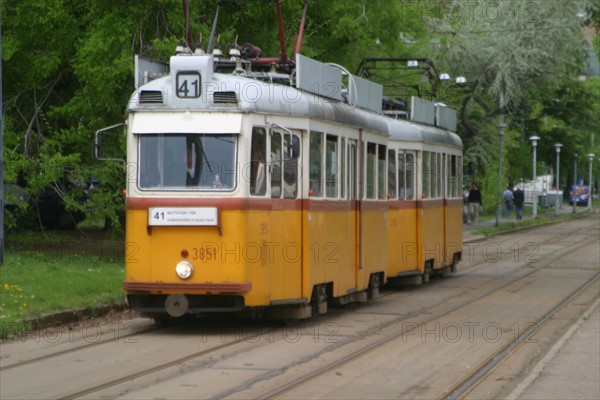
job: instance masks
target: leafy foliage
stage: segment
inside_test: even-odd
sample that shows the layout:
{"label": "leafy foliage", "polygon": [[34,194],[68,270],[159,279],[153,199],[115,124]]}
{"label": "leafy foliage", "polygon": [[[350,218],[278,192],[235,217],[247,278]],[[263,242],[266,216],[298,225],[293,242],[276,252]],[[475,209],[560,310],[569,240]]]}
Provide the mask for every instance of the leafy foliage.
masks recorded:
{"label": "leafy foliage", "polygon": [[[493,173],[494,168],[486,168],[496,160],[497,137],[498,93],[504,93],[507,103],[507,172],[512,180],[525,176],[528,153],[525,136],[532,132],[547,135],[540,147],[552,156],[551,140],[561,140],[566,147],[564,153],[585,153],[590,147],[586,133],[598,125],[598,83],[591,80],[582,85],[572,79],[581,64],[581,19],[574,14],[583,9],[590,17],[585,23],[598,27],[598,10],[592,2],[583,0],[482,3],[464,1],[310,0],[301,53],[308,56],[343,65],[353,72],[364,57],[429,57],[452,75],[465,75],[478,85],[447,92],[444,101],[460,109],[460,133],[465,144],[465,161],[475,166],[475,174]],[[123,121],[125,107],[133,89],[133,60],[135,53],[165,62],[185,34],[181,0],[124,1],[6,0],[1,3],[3,21],[3,103],[5,182],[23,184],[34,197],[50,186],[61,192],[71,207],[83,209],[93,218],[117,223],[123,200],[120,193],[125,181],[125,172],[119,163],[99,162],[93,158],[91,144],[95,130]],[[223,2],[218,32],[222,48],[236,39],[240,44],[251,42],[261,47],[265,56],[276,56],[280,53],[274,0]],[[206,49],[217,1],[190,0],[190,18],[194,40]],[[283,0],[282,4],[288,57],[293,55],[304,5],[303,0]],[[87,204],[79,204],[64,188],[69,184],[86,187],[93,177],[100,182]],[[115,153],[124,154],[124,136],[114,133]]]}
{"label": "leafy foliage", "polygon": [[[531,178],[531,148],[528,137],[535,134],[542,137],[538,148],[539,172],[551,172],[555,159],[554,143],[561,142],[565,145],[560,163],[565,167],[572,165],[574,153],[582,154],[591,148],[590,135],[596,130],[600,122],[594,113],[600,98],[594,95],[594,78],[582,85],[577,79],[583,65],[585,44],[582,33],[583,25],[592,23],[582,15],[597,15],[597,7],[592,1],[573,1],[550,0],[535,2],[512,2],[478,3],[466,1],[448,2],[439,14],[429,17],[428,24],[439,34],[446,37],[446,47],[438,53],[437,63],[454,75],[464,75],[477,82],[473,101],[460,103],[449,101],[460,109],[461,133],[466,148],[465,161],[474,164],[475,176],[488,183],[488,195],[493,198],[497,185],[497,168],[489,168],[498,163],[498,120],[500,114],[506,114],[507,126],[504,138],[504,184]],[[504,96],[506,106],[500,110],[498,98]]]}
{"label": "leafy foliage", "polygon": [[[119,193],[125,179],[120,165],[95,162],[90,147],[95,129],[123,120],[124,107],[133,89],[133,54],[164,56],[162,43],[173,44],[178,36],[171,31],[183,32],[178,1],[168,0],[154,1],[150,3],[101,1],[75,2],[60,0],[33,0],[28,2],[8,1],[2,3],[3,27],[4,103],[6,181],[23,184],[34,198],[49,186],[57,190],[71,208],[81,208],[101,219],[107,218],[116,221],[117,210],[123,206]],[[93,176],[104,183],[97,190],[92,202],[85,205],[79,204],[64,188],[65,183],[86,186]],[[124,141],[121,141],[121,154],[124,154]]]}
{"label": "leafy foliage", "polygon": [[460,18],[443,22],[436,27],[439,31],[451,33],[453,37],[449,41],[449,47],[441,62],[452,71],[458,72],[478,81],[492,97],[497,98],[502,94],[510,108],[514,108],[531,96],[532,92],[555,82],[556,78],[578,72],[583,62],[583,51],[584,42],[581,33],[582,22],[577,16],[577,10],[584,10],[588,2],[584,0],[565,1],[559,0],[549,0],[541,2],[504,2],[476,5],[467,1],[457,1],[455,7],[461,10],[470,10],[470,13],[461,12]]}

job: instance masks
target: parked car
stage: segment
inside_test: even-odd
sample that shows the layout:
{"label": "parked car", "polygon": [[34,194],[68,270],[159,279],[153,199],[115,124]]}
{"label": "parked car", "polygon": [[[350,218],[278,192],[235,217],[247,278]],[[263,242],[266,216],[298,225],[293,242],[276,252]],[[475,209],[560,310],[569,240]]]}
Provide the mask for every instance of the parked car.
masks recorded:
{"label": "parked car", "polygon": [[42,225],[49,228],[72,229],[85,218],[85,214],[80,211],[73,211],[67,210],[63,196],[68,195],[72,195],[82,205],[87,199],[87,191],[75,185],[68,185],[60,194],[55,187],[49,187],[43,190],[39,196],[29,196],[24,187],[14,184],[5,184],[5,209],[13,214],[15,219],[20,220],[26,212],[31,215],[30,219],[41,222]]}
{"label": "parked car", "polygon": [[587,206],[588,202],[589,194],[589,186],[573,185],[572,184],[570,193],[569,204],[572,205],[576,197],[577,201],[577,205]]}
{"label": "parked car", "polygon": [[24,188],[18,185],[14,184],[4,184],[4,207],[11,211],[15,211],[19,208],[24,208],[27,204],[28,196]]}
{"label": "parked car", "polygon": [[[49,228],[70,229],[74,228],[77,224],[84,220],[85,214],[81,211],[71,211],[66,209],[65,201],[60,193],[54,188],[51,187],[44,190],[37,199],[37,208],[42,224]],[[79,203],[85,202],[87,195],[86,190],[73,186],[67,189],[69,194],[73,194]]]}

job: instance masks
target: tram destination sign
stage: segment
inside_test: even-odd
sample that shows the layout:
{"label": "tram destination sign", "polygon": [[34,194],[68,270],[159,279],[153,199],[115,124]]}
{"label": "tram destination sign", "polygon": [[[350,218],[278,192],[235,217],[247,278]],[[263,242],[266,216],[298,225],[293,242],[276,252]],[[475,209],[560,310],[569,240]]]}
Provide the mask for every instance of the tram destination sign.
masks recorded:
{"label": "tram destination sign", "polygon": [[216,207],[153,207],[148,209],[148,225],[153,226],[218,226],[218,211]]}

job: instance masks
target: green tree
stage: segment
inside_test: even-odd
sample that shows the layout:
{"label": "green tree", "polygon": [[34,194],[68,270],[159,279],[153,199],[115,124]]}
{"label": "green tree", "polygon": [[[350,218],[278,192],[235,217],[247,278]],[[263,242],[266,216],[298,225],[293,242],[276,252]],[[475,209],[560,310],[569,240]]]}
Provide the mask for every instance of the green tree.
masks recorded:
{"label": "green tree", "polygon": [[[512,2],[506,1],[483,3],[464,1],[442,2],[438,11],[428,19],[429,26],[440,35],[445,46],[437,55],[436,62],[455,75],[463,75],[478,83],[473,101],[454,104],[460,109],[461,122],[460,133],[465,144],[465,161],[474,164],[480,179],[491,182],[487,196],[493,198],[497,189],[497,169],[488,167],[498,162],[498,117],[500,113],[506,113],[508,125],[504,139],[506,144],[504,156],[509,161],[504,164],[503,185],[531,175],[531,148],[525,136],[548,132],[548,138],[540,142],[540,161],[552,165],[549,161],[555,157],[550,137],[569,132],[573,140],[578,137],[571,124],[588,115],[586,111],[594,101],[580,103],[580,112],[570,106],[562,113],[544,106],[544,99],[563,98],[566,102],[586,93],[575,78],[583,65],[585,44],[581,30],[586,21],[580,17],[582,12],[596,9],[593,2],[581,0],[566,1],[548,0],[549,1]],[[500,94],[504,96],[506,106],[501,111],[498,107]]]}
{"label": "green tree", "polygon": [[[3,118],[5,126],[5,181],[22,183],[33,196],[37,196],[46,188],[52,188],[65,198],[71,208],[83,208],[66,189],[67,183],[84,184],[93,176],[105,184],[97,191],[96,201],[87,205],[85,211],[98,217],[116,219],[116,210],[123,207],[119,193],[124,181],[124,173],[119,165],[95,162],[91,150],[93,132],[99,128],[123,120],[124,108],[133,89],[133,54],[141,54],[153,57],[166,58],[165,48],[173,49],[178,39],[183,37],[183,21],[180,0],[157,0],[150,2],[116,2],[106,0],[75,2],[64,0],[33,0],[25,1],[9,0],[2,2],[3,28]],[[207,7],[199,1],[194,18],[198,20]],[[122,142],[120,154],[125,154]]]}
{"label": "green tree", "polygon": [[[505,94],[509,127],[505,138],[508,159],[506,170],[509,179],[517,179],[527,167],[528,149],[522,133],[542,132],[550,137],[571,138],[573,143],[584,143],[580,133],[589,131],[595,122],[590,87],[572,81],[569,77],[579,72],[583,43],[580,32],[583,21],[577,14],[582,9],[594,24],[599,10],[591,2],[583,0],[479,3],[466,1],[310,0],[302,53],[320,60],[340,64],[353,71],[364,57],[431,57],[442,70],[478,81],[474,95],[470,91],[472,86],[447,95],[444,101],[460,109],[460,133],[466,146],[465,161],[474,165],[479,175],[495,173],[488,166],[496,161],[497,138],[498,94]],[[123,207],[120,193],[126,174],[118,163],[97,162],[92,155],[91,147],[93,131],[124,120],[124,108],[133,90],[133,58],[135,54],[166,61],[185,34],[181,0],[153,0],[148,2],[99,0],[75,2],[67,0],[2,1],[3,22],[4,104],[6,181],[23,183],[34,196],[50,186],[63,193],[66,182],[86,183],[94,176],[103,183],[86,211],[92,216],[116,220],[116,210]],[[278,56],[279,50],[275,1],[224,2],[217,33],[222,48],[237,39],[239,44],[253,43],[263,48],[263,56]],[[194,40],[206,49],[217,1],[190,0],[190,18]],[[282,7],[286,34],[287,56],[292,57],[304,4],[301,0],[283,0]],[[124,137],[115,134],[115,155],[124,155]],[[565,112],[552,109],[554,98],[570,104]],[[72,207],[81,207],[75,200],[64,193]],[[585,151],[581,145],[568,151]],[[579,121],[591,121],[584,127]]]}
{"label": "green tree", "polygon": [[[66,190],[67,182],[83,184],[95,176],[102,184],[84,210],[94,218],[116,220],[117,210],[123,206],[120,190],[125,181],[125,173],[118,163],[97,162],[92,155],[91,146],[94,130],[123,121],[125,107],[133,89],[133,60],[135,53],[165,62],[173,52],[177,42],[185,37],[181,0],[153,0],[148,2],[99,0],[72,1],[68,0],[6,0],[2,2],[3,28],[3,116],[5,131],[5,181],[22,183],[34,197],[51,186],[63,195],[72,208],[82,207]],[[412,37],[425,33],[426,27],[418,17],[402,18],[403,2],[377,1],[314,0],[309,3],[303,53],[309,56],[341,64],[352,70],[364,56],[384,56],[408,54],[409,46],[399,40],[399,30]],[[236,39],[241,43],[252,42],[262,47],[264,56],[277,56],[279,49],[274,1],[224,2],[218,32],[223,48]],[[189,8],[194,40],[206,48],[217,1],[191,0]],[[282,1],[288,57],[292,55],[304,4],[300,1]],[[116,134],[115,153],[124,157],[124,140]]]}

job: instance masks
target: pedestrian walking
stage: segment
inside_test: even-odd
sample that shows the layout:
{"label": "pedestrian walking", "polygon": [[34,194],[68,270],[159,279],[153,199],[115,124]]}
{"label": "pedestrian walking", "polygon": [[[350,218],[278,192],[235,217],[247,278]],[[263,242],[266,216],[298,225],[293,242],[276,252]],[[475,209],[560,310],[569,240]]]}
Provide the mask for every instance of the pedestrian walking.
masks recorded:
{"label": "pedestrian walking", "polygon": [[514,202],[516,214],[516,219],[517,221],[522,219],[522,217],[524,202],[525,198],[523,190],[519,187],[517,187],[513,194],[514,198]]}
{"label": "pedestrian walking", "polygon": [[504,211],[505,218],[510,218],[512,213],[512,208],[514,200],[514,196],[510,186],[507,186],[506,190],[504,191],[503,195],[505,206],[505,213]]}
{"label": "pedestrian walking", "polygon": [[473,225],[477,225],[479,221],[479,215],[480,207],[482,207],[482,200],[481,193],[476,183],[472,183],[469,192],[468,202],[469,204],[469,215],[470,221]]}

